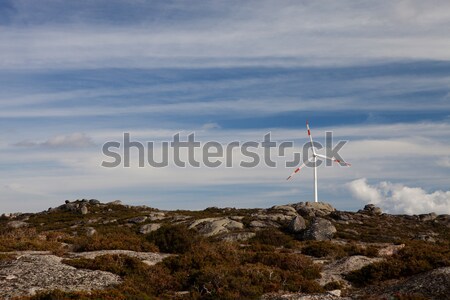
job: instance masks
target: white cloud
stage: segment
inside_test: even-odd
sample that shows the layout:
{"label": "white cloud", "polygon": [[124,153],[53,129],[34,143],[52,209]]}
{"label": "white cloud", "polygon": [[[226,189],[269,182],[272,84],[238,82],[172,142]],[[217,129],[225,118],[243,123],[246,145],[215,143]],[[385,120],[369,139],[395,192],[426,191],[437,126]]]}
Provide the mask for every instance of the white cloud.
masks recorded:
{"label": "white cloud", "polygon": [[205,123],[202,127],[203,130],[220,129],[221,127],[218,123],[212,122],[208,123]]}
{"label": "white cloud", "polygon": [[94,145],[93,141],[90,137],[83,133],[74,133],[66,135],[60,135],[54,136],[43,142],[21,141],[13,145],[20,147],[27,147],[25,148],[33,147],[56,148],[82,148]]}
{"label": "white cloud", "polygon": [[354,197],[366,203],[372,203],[378,205],[385,211],[391,213],[396,213],[417,214],[433,212],[440,214],[450,214],[450,191],[442,191],[440,190],[428,193],[423,189],[419,187],[410,187],[400,184],[394,184],[390,182],[381,182],[375,185],[368,185],[366,178],[361,178],[348,183],[348,188]]}
{"label": "white cloud", "polygon": [[[350,64],[361,62],[396,59],[425,59],[446,60],[450,59],[449,49],[450,43],[447,30],[450,11],[448,1],[434,1],[424,4],[418,1],[410,1],[397,4],[388,1],[357,3],[348,0],[333,4],[328,1],[317,1],[313,3],[293,2],[283,5],[276,1],[248,2],[231,5],[215,3],[215,17],[176,23],[162,20],[145,25],[145,19],[137,24],[130,23],[120,27],[88,22],[61,24],[47,23],[31,29],[23,26],[10,26],[0,30],[0,66],[4,68],[60,68],[133,67],[154,67],[272,65],[303,65]],[[179,8],[179,12],[190,13],[187,3]],[[203,11],[204,16],[210,11]]]}

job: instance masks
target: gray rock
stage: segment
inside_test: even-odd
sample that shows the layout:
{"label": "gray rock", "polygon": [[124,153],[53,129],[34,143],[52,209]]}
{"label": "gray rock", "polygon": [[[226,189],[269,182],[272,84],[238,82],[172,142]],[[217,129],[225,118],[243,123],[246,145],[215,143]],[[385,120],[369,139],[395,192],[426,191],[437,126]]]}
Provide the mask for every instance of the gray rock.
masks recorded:
{"label": "gray rock", "polygon": [[343,275],[347,274],[353,271],[358,270],[367,265],[384,260],[383,258],[371,258],[364,256],[357,255],[343,258],[330,264],[325,265],[322,269],[321,278],[317,281],[322,286],[328,283],[335,281],[340,283],[347,288],[350,287],[350,283],[344,279]]}
{"label": "gray rock", "polygon": [[293,233],[298,233],[305,229],[306,228],[306,224],[304,218],[300,216],[295,216],[291,221],[288,226],[288,230]]}
{"label": "gray rock", "polygon": [[252,232],[236,232],[234,233],[228,233],[220,237],[220,240],[223,241],[230,242],[245,241],[250,239],[256,235],[256,233]]}
{"label": "gray rock", "polygon": [[81,214],[84,215],[88,214],[88,209],[86,205],[82,205],[80,209]]}
{"label": "gray rock", "polygon": [[382,214],[382,210],[378,207],[373,204],[368,204],[364,206],[363,210],[359,210],[358,213],[365,213],[371,215],[380,215]]}
{"label": "gray rock", "polygon": [[332,218],[335,220],[342,221],[347,221],[352,220],[352,218],[351,214],[345,212],[339,211],[335,211],[331,213],[330,216]]}
{"label": "gray rock", "polygon": [[420,234],[416,235],[413,239],[416,240],[427,241],[425,242],[435,243],[436,241],[434,237],[430,235],[424,234]]}
{"label": "gray rock", "polygon": [[257,220],[255,220],[250,222],[249,226],[253,228],[262,228],[271,227],[269,226],[271,225],[266,222],[261,221]]}
{"label": "gray rock", "polygon": [[295,213],[295,215],[290,214],[276,213],[269,213],[267,214],[254,214],[253,216],[258,219],[261,220],[268,221],[285,223],[291,220],[293,216],[297,216],[297,213]]}
{"label": "gray rock", "polygon": [[411,276],[405,280],[401,281],[395,285],[386,287],[381,296],[387,299],[396,294],[422,294],[427,299],[437,300],[448,299],[450,288],[450,267],[443,267],[437,269]]}
{"label": "gray rock", "polygon": [[160,262],[164,259],[173,255],[164,253],[142,252],[138,252],[127,250],[101,250],[97,251],[93,251],[76,253],[70,253],[71,258],[79,258],[94,259],[99,256],[106,255],[124,255],[142,260],[146,264],[150,266],[154,265]]}
{"label": "gray rock", "polygon": [[328,215],[332,212],[336,210],[334,207],[327,203],[321,202],[299,202],[301,203],[294,204],[292,205],[300,215],[308,217],[319,217]]}
{"label": "gray rock", "polygon": [[157,223],[153,223],[149,224],[146,224],[141,226],[139,230],[139,233],[143,234],[147,234],[154,231],[158,230],[161,226],[161,224]]}
{"label": "gray rock", "polygon": [[149,214],[148,219],[148,220],[153,221],[157,221],[165,219],[166,217],[165,213],[161,212],[153,212]]}
{"label": "gray rock", "polygon": [[87,227],[85,228],[86,232],[86,236],[90,237],[94,236],[97,232],[95,228],[91,227]]}
{"label": "gray rock", "polygon": [[100,204],[101,202],[99,200],[95,199],[90,199],[88,203],[92,205]]}
{"label": "gray rock", "polygon": [[[14,297],[20,297],[27,296],[37,291],[46,290],[79,291],[86,291],[103,289],[121,283],[120,277],[112,273],[101,271],[94,271],[82,269],[78,269],[62,263],[62,258],[53,255],[43,254],[24,254],[19,256],[14,260],[0,262],[0,298],[3,299],[10,299]],[[8,280],[1,280],[3,278],[11,278]]]}
{"label": "gray rock", "polygon": [[432,213],[424,214],[422,214],[418,216],[420,221],[424,222],[431,221],[435,220],[437,218],[437,214],[433,212]]}
{"label": "gray rock", "polygon": [[291,206],[287,205],[278,205],[270,208],[270,210],[282,211],[284,214],[288,215],[293,216],[297,215],[297,212],[295,208]]}
{"label": "gray rock", "polygon": [[147,220],[147,216],[137,216],[139,217],[135,217],[127,220],[128,223],[132,223],[137,224],[145,222]]}
{"label": "gray rock", "polygon": [[240,222],[232,220],[229,218],[225,218],[221,217],[219,218],[208,218],[196,220],[188,227],[191,229],[196,229],[201,234],[205,236],[212,236],[220,234],[229,232],[231,230],[240,230],[244,228],[244,225]]}
{"label": "gray rock", "polygon": [[311,223],[307,228],[304,233],[303,238],[306,240],[321,240],[319,241],[327,240],[331,240],[333,236],[337,231],[336,229],[331,222],[327,220],[322,218],[316,217],[311,222]]}
{"label": "gray rock", "polygon": [[17,229],[18,228],[28,227],[29,224],[23,221],[11,221],[7,223],[7,226],[11,228]]}
{"label": "gray rock", "polygon": [[117,200],[107,203],[109,205],[123,205],[122,201],[120,200]]}
{"label": "gray rock", "polygon": [[71,202],[64,204],[54,209],[56,211],[77,211],[78,207],[77,208],[78,204],[76,203],[69,203]]}

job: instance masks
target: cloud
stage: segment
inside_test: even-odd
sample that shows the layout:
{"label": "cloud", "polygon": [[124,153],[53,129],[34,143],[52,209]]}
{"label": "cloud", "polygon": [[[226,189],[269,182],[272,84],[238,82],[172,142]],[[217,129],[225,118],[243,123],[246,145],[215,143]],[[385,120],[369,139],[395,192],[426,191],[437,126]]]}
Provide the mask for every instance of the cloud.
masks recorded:
{"label": "cloud", "polygon": [[443,191],[439,190],[428,194],[424,189],[417,187],[410,187],[400,184],[394,184],[390,182],[381,182],[375,185],[369,185],[366,178],[361,178],[348,183],[348,187],[352,195],[356,198],[364,202],[379,205],[385,212],[394,213],[419,214],[433,212],[440,214],[450,214],[450,191]]}
{"label": "cloud", "polygon": [[[155,67],[279,65],[283,66],[304,65],[354,64],[362,62],[398,59],[423,59],[450,60],[448,49],[450,42],[446,29],[449,25],[449,5],[445,0],[425,5],[418,1],[410,1],[403,5],[396,5],[387,0],[374,3],[355,4],[352,0],[331,4],[327,1],[316,1],[312,4],[300,2],[292,2],[282,6],[276,1],[251,1],[234,5],[227,2],[205,5],[200,2],[176,2],[172,9],[163,8],[165,12],[158,15],[150,13],[155,10],[154,0],[147,6],[148,16],[144,13],[137,16],[130,7],[119,7],[116,1],[115,9],[105,10],[105,3],[93,1],[93,5],[64,8],[54,4],[47,5],[53,8],[35,13],[37,7],[30,5],[18,7],[18,13],[11,25],[0,30],[0,68],[44,68]],[[31,19],[27,16],[42,16],[42,20]],[[120,16],[128,16],[129,22],[120,20]],[[104,15],[91,15],[95,11],[107,13]],[[74,13],[61,17],[61,11]],[[57,18],[58,22],[45,21]],[[200,11],[191,11],[194,6]]]}
{"label": "cloud", "polygon": [[60,135],[54,136],[43,142],[23,141],[14,144],[14,146],[28,148],[34,147],[55,148],[81,148],[88,147],[94,145],[94,143],[90,137],[83,133],[74,133],[67,135]]}
{"label": "cloud", "polygon": [[218,123],[212,122],[208,123],[203,124],[202,128],[203,130],[220,129],[221,127]]}

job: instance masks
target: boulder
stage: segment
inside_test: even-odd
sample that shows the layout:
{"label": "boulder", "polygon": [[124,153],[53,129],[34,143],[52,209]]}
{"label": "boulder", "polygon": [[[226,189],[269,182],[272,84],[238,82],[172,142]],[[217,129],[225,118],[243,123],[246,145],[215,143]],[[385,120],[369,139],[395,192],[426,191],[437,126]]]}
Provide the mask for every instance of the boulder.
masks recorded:
{"label": "boulder", "polygon": [[86,205],[82,205],[80,209],[81,214],[84,215],[88,214],[88,209]]}
{"label": "boulder", "polygon": [[429,221],[433,221],[437,218],[437,214],[433,212],[432,213],[424,214],[422,214],[418,216],[420,221],[425,222]]}
{"label": "boulder", "polygon": [[157,221],[162,220],[166,218],[166,216],[164,212],[153,212],[149,214],[148,219],[148,220],[153,221]]}
{"label": "boulder", "polygon": [[196,220],[188,227],[191,229],[196,229],[201,234],[205,236],[212,236],[220,234],[229,232],[231,230],[240,230],[244,228],[243,223],[236,221],[232,220],[229,218],[224,218],[208,218]]}
{"label": "boulder", "polygon": [[278,205],[270,208],[270,210],[280,211],[284,213],[286,215],[294,216],[297,215],[297,212],[295,208],[291,206],[287,205]]}
{"label": "boulder", "polygon": [[28,223],[27,223],[23,221],[11,221],[7,223],[7,226],[11,228],[17,229],[18,228],[28,227]]}
{"label": "boulder", "polygon": [[116,201],[109,202],[106,204],[111,205],[123,205],[122,201],[120,200],[114,200]]}
{"label": "boulder", "polygon": [[131,218],[126,221],[129,223],[137,224],[145,222],[147,220],[147,216],[139,216],[137,217]]}
{"label": "boulder", "polygon": [[151,224],[146,224],[141,226],[139,230],[139,233],[143,234],[147,234],[154,231],[158,230],[161,226],[161,224],[157,223],[149,223]]}
{"label": "boulder", "polygon": [[88,202],[89,204],[94,205],[100,204],[100,201],[96,199],[90,199]]}
{"label": "boulder", "polygon": [[303,238],[306,240],[317,240],[321,241],[326,240],[331,240],[333,236],[337,231],[336,229],[331,222],[327,220],[322,218],[317,217],[312,220],[310,225],[307,228],[304,233]]}
{"label": "boulder", "polygon": [[301,202],[299,203],[291,205],[293,206],[299,214],[305,217],[320,217],[329,215],[331,212],[336,211],[334,207],[327,203],[321,202]]}
{"label": "boulder", "polygon": [[87,227],[85,228],[86,232],[86,236],[90,237],[94,236],[97,232],[95,228],[91,227]]}
{"label": "boulder", "polygon": [[295,215],[290,214],[276,213],[271,213],[265,214],[263,213],[253,214],[252,216],[260,220],[276,222],[282,222],[282,223],[290,221],[292,218],[292,217],[297,215],[297,213],[295,213]]}
{"label": "boulder", "polygon": [[378,207],[373,204],[368,204],[364,206],[363,210],[359,210],[358,213],[365,213],[371,215],[380,215],[382,214],[382,210]]}
{"label": "boulder", "polygon": [[352,215],[349,213],[341,211],[333,211],[329,216],[335,220],[342,221],[348,221],[352,220]]}
{"label": "boulder", "polygon": [[298,233],[302,231],[302,230],[306,228],[306,224],[304,218],[300,216],[295,216],[291,221],[288,226],[288,230],[293,233]]}
{"label": "boulder", "polygon": [[271,225],[266,222],[261,221],[257,220],[255,220],[250,222],[249,227],[256,228],[262,228],[271,227],[269,226]]}

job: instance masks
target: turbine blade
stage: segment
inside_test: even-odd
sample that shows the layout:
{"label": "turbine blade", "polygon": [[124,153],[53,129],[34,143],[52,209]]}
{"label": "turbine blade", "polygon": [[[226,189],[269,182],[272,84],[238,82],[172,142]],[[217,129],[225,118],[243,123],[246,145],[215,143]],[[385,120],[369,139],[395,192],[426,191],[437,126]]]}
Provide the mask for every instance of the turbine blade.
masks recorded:
{"label": "turbine blade", "polygon": [[304,162],[300,167],[296,168],[292,173],[286,180],[288,180],[293,176],[299,172],[303,167],[305,167],[306,164]]}
{"label": "turbine blade", "polygon": [[313,140],[310,129],[309,124],[309,123],[310,122],[306,121],[307,132],[310,140],[313,153],[314,154],[316,154],[313,142]]}
{"label": "turbine blade", "polygon": [[324,155],[318,154],[316,154],[316,156],[321,158],[331,160],[342,165],[342,164],[347,166],[351,166],[351,164],[337,159],[328,157]]}

